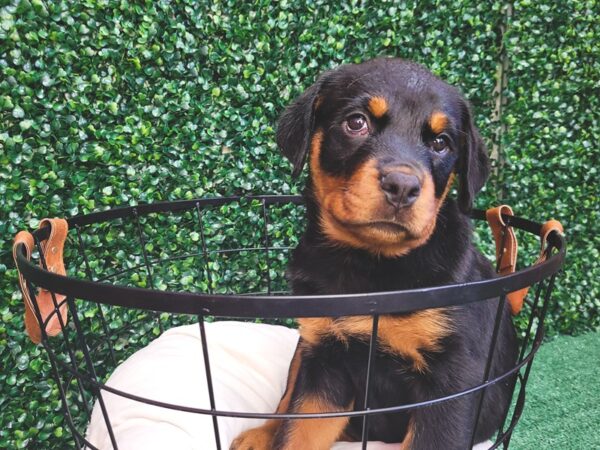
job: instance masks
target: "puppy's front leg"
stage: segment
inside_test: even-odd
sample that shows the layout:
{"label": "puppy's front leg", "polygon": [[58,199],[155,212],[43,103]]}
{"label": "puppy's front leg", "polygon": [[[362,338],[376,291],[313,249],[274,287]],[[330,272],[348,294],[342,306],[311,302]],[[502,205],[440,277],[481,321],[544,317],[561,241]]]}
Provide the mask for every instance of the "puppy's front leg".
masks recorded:
{"label": "puppy's front leg", "polygon": [[[297,413],[317,413],[352,410],[354,402],[354,395],[351,381],[344,368],[327,354],[322,354],[317,350],[307,347],[301,361],[296,382],[291,399],[290,412]],[[275,434],[273,442],[273,450],[329,450],[333,444],[342,434],[349,421],[348,417],[335,417],[337,418],[289,419],[282,421]]]}
{"label": "puppy's front leg", "polygon": [[[271,419],[266,421],[263,425],[246,431],[240,434],[230,445],[230,450],[270,450],[272,447],[272,441],[276,431],[279,426],[281,421],[276,419]],[[304,345],[302,339],[300,339],[297,346],[291,362],[287,380],[286,389],[275,412],[279,414],[285,413],[289,410],[293,391],[296,382],[302,356],[302,348]]]}

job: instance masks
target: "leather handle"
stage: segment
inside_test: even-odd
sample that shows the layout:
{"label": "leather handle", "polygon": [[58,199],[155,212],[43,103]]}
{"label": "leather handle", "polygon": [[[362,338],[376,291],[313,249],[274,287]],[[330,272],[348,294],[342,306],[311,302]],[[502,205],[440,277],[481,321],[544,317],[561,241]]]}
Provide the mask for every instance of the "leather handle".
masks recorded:
{"label": "leather handle", "polygon": [[552,232],[556,232],[560,234],[564,234],[564,229],[561,223],[557,220],[551,219],[544,223],[541,228],[540,235],[540,253],[536,263],[542,262],[546,260],[546,247],[547,241],[549,237]]}
{"label": "leather handle", "polygon": [[504,221],[502,214],[511,216],[514,215],[512,209],[507,205],[503,205],[486,210],[486,217],[492,231],[495,240],[496,250],[497,272],[502,275],[511,273],[515,271],[518,252],[518,243],[513,228],[508,226]]}
{"label": "leather handle", "polygon": [[[67,322],[67,304],[63,301],[66,297],[40,288],[37,293],[30,292],[26,281],[19,271],[19,286],[23,296],[25,308],[25,326],[27,334],[34,343],[40,343],[42,339],[42,327],[45,323],[45,331],[48,336],[56,336]],[[68,225],[65,219],[51,219],[45,218],[40,223],[40,228],[51,227],[48,239],[40,243],[42,256],[48,271],[62,275],[66,273],[63,259],[64,245],[68,231]],[[16,265],[17,252],[23,247],[26,259],[30,261],[35,243],[32,234],[27,231],[21,231],[15,236],[13,246],[13,257]],[[41,256],[39,266],[44,267]]]}
{"label": "leather handle", "polygon": [[[496,250],[497,272],[501,275],[507,275],[515,271],[516,267],[518,252],[518,242],[513,229],[505,223],[502,215],[512,216],[514,211],[507,205],[501,205],[497,207],[486,210],[486,217],[491,229],[495,240]],[[552,232],[558,232],[562,234],[564,230],[560,222],[556,220],[549,220],[542,225],[540,233],[540,238],[541,244],[540,253],[535,263],[538,264],[546,260],[546,246],[547,240]],[[526,296],[530,287],[526,287],[519,290],[507,294],[507,298],[513,315],[518,314],[522,308],[525,296]]]}

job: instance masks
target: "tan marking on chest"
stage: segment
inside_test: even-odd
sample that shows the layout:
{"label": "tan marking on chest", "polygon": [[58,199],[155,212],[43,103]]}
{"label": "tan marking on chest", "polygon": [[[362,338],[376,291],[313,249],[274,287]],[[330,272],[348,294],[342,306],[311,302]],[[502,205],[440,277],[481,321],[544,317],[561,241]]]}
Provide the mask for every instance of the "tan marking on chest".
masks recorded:
{"label": "tan marking on chest", "polygon": [[[423,355],[424,351],[441,351],[440,341],[452,332],[451,322],[443,309],[432,309],[417,312],[404,316],[384,316],[380,317],[378,329],[378,344],[385,351],[396,354],[412,361],[414,370],[422,372],[427,371],[427,364]],[[344,318],[335,319],[327,318],[311,318],[299,319],[301,337],[313,345],[317,345],[325,336],[331,336],[342,342],[347,342],[349,338],[356,338],[368,341],[371,335],[373,323],[371,316],[355,316]]]}

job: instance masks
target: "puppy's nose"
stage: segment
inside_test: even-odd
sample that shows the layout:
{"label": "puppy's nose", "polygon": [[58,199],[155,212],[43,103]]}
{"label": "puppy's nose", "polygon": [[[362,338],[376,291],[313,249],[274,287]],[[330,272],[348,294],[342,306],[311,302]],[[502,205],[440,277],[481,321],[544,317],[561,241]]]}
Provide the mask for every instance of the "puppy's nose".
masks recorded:
{"label": "puppy's nose", "polygon": [[407,207],[413,204],[417,199],[421,191],[420,180],[414,175],[407,174],[400,172],[390,172],[381,179],[381,187],[384,192],[388,202],[397,208]]}

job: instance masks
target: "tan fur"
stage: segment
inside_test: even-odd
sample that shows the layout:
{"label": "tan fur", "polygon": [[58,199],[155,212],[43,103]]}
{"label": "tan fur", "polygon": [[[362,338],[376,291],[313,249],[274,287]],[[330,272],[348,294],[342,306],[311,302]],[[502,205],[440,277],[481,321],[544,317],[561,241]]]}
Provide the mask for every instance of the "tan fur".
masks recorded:
{"label": "tan fur", "polygon": [[415,427],[414,422],[411,417],[409,421],[407,432],[403,440],[399,449],[400,450],[410,450],[413,441],[415,436]]}
{"label": "tan fur", "polygon": [[[444,309],[432,309],[417,312],[404,316],[382,316],[379,321],[378,330],[378,343],[384,350],[401,356],[412,361],[414,370],[422,373],[428,369],[422,351],[440,351],[440,340],[452,331],[450,320],[445,313]],[[344,343],[351,337],[367,340],[371,334],[373,324],[371,316],[355,316],[335,319],[329,318],[309,318],[299,319],[301,337],[311,344],[317,344],[323,336],[334,336]]]}
{"label": "tan fur", "polygon": [[272,441],[280,421],[274,420],[269,420],[262,426],[248,430],[240,434],[230,445],[230,450],[243,449],[268,450],[272,448]]}
{"label": "tan fur", "polygon": [[431,116],[429,121],[431,129],[434,133],[438,134],[443,132],[448,124],[448,119],[447,115],[439,111],[435,111]]}
{"label": "tan fur", "polygon": [[389,108],[388,104],[385,98],[379,96],[375,96],[370,99],[368,103],[368,108],[371,113],[374,117],[379,118],[383,117],[387,112]]}
{"label": "tan fur", "polygon": [[450,175],[443,193],[440,199],[440,203],[442,203],[442,205],[444,201],[451,189],[456,176],[454,172],[453,171]]}
{"label": "tan fur", "polygon": [[[342,434],[349,421],[349,417],[342,417],[338,418],[316,419],[299,419],[291,421],[284,450],[329,450]],[[314,395],[302,398],[294,408],[294,412],[303,413],[309,413],[332,412],[340,409],[331,405],[324,399]],[[347,411],[352,409],[353,405],[352,403],[342,410]]]}
{"label": "tan fur", "polygon": [[276,413],[282,414],[288,411],[297,377],[301,363],[302,345],[303,344],[299,343],[298,344],[292,359],[288,374],[286,390],[277,408]]}

